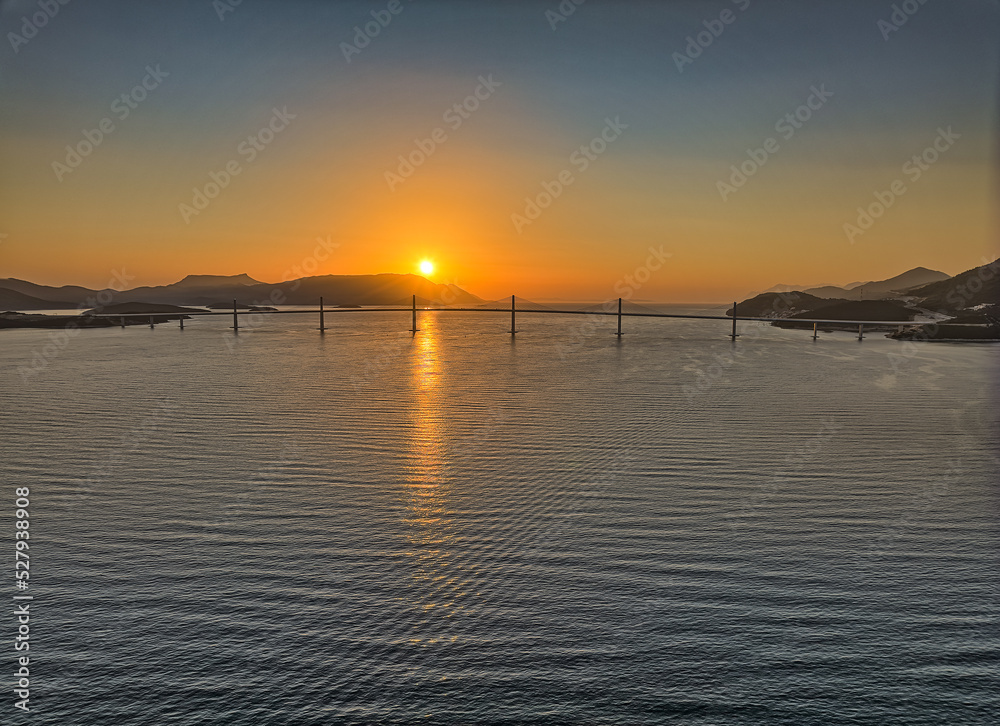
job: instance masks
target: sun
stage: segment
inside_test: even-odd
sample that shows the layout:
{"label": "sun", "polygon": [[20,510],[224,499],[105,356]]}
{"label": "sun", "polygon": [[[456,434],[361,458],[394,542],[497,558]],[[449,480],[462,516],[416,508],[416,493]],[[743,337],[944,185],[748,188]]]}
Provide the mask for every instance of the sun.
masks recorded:
{"label": "sun", "polygon": [[422,260],[419,264],[419,269],[422,274],[427,275],[434,273],[434,264],[429,260]]}

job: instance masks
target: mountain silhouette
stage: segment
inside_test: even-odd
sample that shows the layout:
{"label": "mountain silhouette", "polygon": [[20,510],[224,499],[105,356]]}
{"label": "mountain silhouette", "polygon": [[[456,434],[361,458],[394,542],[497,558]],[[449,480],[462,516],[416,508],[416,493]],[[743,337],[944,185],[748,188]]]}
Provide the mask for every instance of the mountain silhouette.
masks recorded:
{"label": "mountain silhouette", "polygon": [[783,285],[777,285],[765,291],[765,293],[799,291],[815,297],[846,300],[877,299],[888,297],[903,297],[906,292],[915,287],[949,279],[946,273],[922,267],[917,267],[893,277],[878,281],[855,282],[843,287],[828,285],[809,287],[798,287]]}
{"label": "mountain silhouette", "polygon": [[325,305],[395,305],[416,295],[428,304],[451,305],[482,303],[480,298],[454,285],[437,283],[413,274],[337,275],[310,276],[279,283],[261,282],[244,273],[231,276],[207,275],[189,275],[178,282],[160,286],[145,286],[121,291],[91,289],[79,286],[51,287],[13,278],[0,279],[0,307],[16,310],[61,309],[74,308],[80,305],[91,308],[99,293],[109,304],[132,302],[202,306],[236,301],[242,305],[314,305],[323,297]]}

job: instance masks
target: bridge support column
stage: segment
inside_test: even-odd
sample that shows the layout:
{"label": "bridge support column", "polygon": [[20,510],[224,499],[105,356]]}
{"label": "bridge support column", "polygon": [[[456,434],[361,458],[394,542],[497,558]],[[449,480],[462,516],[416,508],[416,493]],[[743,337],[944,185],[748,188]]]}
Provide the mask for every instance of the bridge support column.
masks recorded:
{"label": "bridge support column", "polygon": [[819,324],[815,323],[814,322],[813,329],[813,335],[811,339],[816,340],[818,336],[817,325]]}
{"label": "bridge support column", "polygon": [[180,330],[184,330],[184,318],[182,315],[179,320],[180,326]]}
{"label": "bridge support column", "polygon": [[149,319],[149,321],[150,329],[154,329],[154,317],[151,315]]}
{"label": "bridge support column", "polygon": [[858,331],[858,341],[863,340],[864,335],[863,334],[863,324],[859,324]]}
{"label": "bridge support column", "polygon": [[233,301],[233,327],[234,333],[238,334],[239,328],[238,324],[238,320],[237,303],[235,299]]}
{"label": "bridge support column", "polygon": [[123,315],[120,319],[121,328],[124,329],[126,326],[125,319]]}
{"label": "bridge support column", "polygon": [[737,305],[736,301],[734,301],[732,321],[732,327],[731,340],[735,341],[738,336],[737,333]]}
{"label": "bridge support column", "polygon": [[622,332],[622,299],[621,296],[618,300],[617,328],[617,336],[621,338]]}
{"label": "bridge support column", "polygon": [[411,333],[416,334],[414,333],[418,332],[417,325],[417,319],[416,298],[415,293],[412,298],[412,320]]}
{"label": "bridge support column", "polygon": [[516,323],[515,316],[515,297],[513,294],[511,297],[511,323],[510,334],[513,335],[516,333],[516,329],[515,324]]}
{"label": "bridge support column", "polygon": [[325,333],[324,307],[323,297],[321,295],[319,303],[319,313],[320,325],[319,330],[321,334]]}

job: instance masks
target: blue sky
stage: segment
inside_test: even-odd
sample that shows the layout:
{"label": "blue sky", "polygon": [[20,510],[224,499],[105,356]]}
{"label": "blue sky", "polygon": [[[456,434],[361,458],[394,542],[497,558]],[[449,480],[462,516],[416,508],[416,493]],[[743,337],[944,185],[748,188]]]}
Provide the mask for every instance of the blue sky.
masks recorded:
{"label": "blue sky", "polygon": [[[497,184],[464,205],[479,214],[460,234],[442,222],[440,255],[454,255],[462,244],[477,248],[470,262],[453,266],[466,280],[491,250],[517,249],[519,265],[498,264],[504,275],[525,277],[524,265],[564,265],[579,272],[574,291],[606,286],[593,272],[614,265],[623,270],[649,243],[666,239],[697,272],[717,253],[731,254],[737,267],[716,286],[720,293],[773,245],[783,250],[773,276],[814,278],[814,260],[837,260],[822,279],[876,277],[922,263],[956,273],[996,248],[994,216],[998,82],[998,2],[928,0],[887,40],[877,25],[894,11],[891,2],[615,2],[588,0],[553,30],[546,16],[559,2],[401,2],[402,11],[348,64],[341,45],[388,3],[245,0],[220,19],[210,0],[151,3],[71,0],[15,53],[9,39],[39,7],[37,2],[6,0],[0,22],[6,41],[1,50],[0,228],[9,229],[7,274],[46,276],[31,250],[60,249],[76,261],[80,282],[98,278],[130,249],[158,250],[171,277],[169,246],[205,258],[205,272],[224,272],[217,263],[234,244],[264,267],[275,263],[260,250],[325,231],[379,251],[378,265],[403,256],[398,229],[367,233],[351,215],[361,208],[407,220],[406,194],[424,193],[446,207],[463,178],[493,177]],[[845,244],[839,223],[933,138],[937,128],[952,126],[963,136],[920,190],[941,207],[934,218],[962,231],[961,243],[924,233],[928,202],[900,206],[863,248]],[[192,225],[180,223],[175,208],[209,170],[225,163],[237,141],[262,123],[272,107],[288,107],[298,118],[246,182]],[[441,112],[470,92],[478,75],[491,75],[503,85],[409,188],[383,199],[381,177],[416,138],[440,124]],[[617,116],[630,127],[584,181],[526,233],[515,231],[508,219],[544,180],[566,165],[567,154]],[[62,149],[108,112],[108,105],[158,63],[170,75],[72,177],[57,183],[50,168]],[[715,183],[774,131],[775,121],[804,102],[815,85],[831,90],[833,97],[732,201],[720,205]],[[680,73],[673,55],[726,10],[735,20]],[[245,219],[265,200],[269,211],[252,231]],[[361,248],[344,258],[344,271],[362,271]],[[328,184],[328,216],[309,194]],[[76,250],[82,241],[104,256],[90,264]],[[434,224],[427,225],[420,244],[434,248]],[[807,230],[802,214],[816,210],[816,230]],[[787,205],[796,209],[785,224],[777,222]],[[635,244],[610,238],[618,230]],[[57,264],[49,277],[66,274]]]}

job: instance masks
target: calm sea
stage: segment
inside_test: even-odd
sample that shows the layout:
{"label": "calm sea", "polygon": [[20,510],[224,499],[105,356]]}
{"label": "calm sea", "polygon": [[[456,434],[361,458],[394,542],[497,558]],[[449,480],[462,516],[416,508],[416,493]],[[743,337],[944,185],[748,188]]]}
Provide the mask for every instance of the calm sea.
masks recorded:
{"label": "calm sea", "polygon": [[553,724],[996,724],[1000,713],[1000,559],[995,345],[904,344],[843,333],[820,335],[746,325],[734,346],[726,322],[627,319],[620,343],[609,319],[521,315],[512,341],[505,315],[424,313],[414,338],[407,313],[330,313],[325,337],[312,317],[282,316],[257,321],[234,340],[223,317],[148,327],[82,331],[62,346],[42,330],[0,330],[3,502],[10,555],[15,486],[30,486],[31,716],[13,710],[15,616],[5,617],[4,723],[68,725]]}

